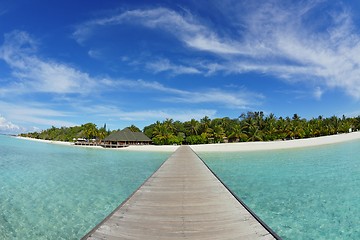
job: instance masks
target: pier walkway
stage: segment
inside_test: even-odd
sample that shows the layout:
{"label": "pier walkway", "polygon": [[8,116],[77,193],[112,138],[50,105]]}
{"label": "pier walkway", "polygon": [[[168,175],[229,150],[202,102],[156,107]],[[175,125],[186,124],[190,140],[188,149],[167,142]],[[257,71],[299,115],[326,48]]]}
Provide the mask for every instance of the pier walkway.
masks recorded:
{"label": "pier walkway", "polygon": [[134,194],[82,239],[143,239],[150,240],[154,239],[161,240],[186,239],[206,240],[247,239],[274,239],[279,238],[259,222],[227,189],[206,166],[190,147],[181,145],[164,163]]}

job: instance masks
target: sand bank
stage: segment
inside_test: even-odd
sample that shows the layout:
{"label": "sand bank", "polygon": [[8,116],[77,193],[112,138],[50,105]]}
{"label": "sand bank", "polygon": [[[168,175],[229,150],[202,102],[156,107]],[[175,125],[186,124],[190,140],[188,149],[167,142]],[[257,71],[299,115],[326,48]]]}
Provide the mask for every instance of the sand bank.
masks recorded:
{"label": "sand bank", "polygon": [[175,146],[171,145],[171,146],[166,145],[166,146],[146,145],[133,145],[123,148],[104,148],[100,146],[96,146],[74,145],[75,144],[70,142],[56,141],[39,139],[17,136],[16,138],[33,141],[45,143],[50,144],[64,145],[76,147],[88,148],[101,149],[108,150],[129,151],[134,151],[155,152],[173,152],[180,146]]}
{"label": "sand bank", "polygon": [[[360,139],[360,132],[352,132],[354,133],[341,134],[314,138],[291,140],[284,141],[262,142],[249,142],[233,143],[211,144],[195,145],[191,145],[191,148],[196,152],[234,152],[249,151],[272,150],[281,149],[296,148],[316,146],[330,144],[332,144],[359,139]],[[155,152],[174,152],[179,146],[168,145],[164,146],[148,145],[132,145],[124,148],[112,149],[110,150],[125,151],[132,151]],[[23,139],[53,144],[65,145],[77,147],[89,148],[102,149],[106,149],[99,146],[76,146],[72,143],[69,142],[53,141],[37,139],[22,137],[17,138]]]}
{"label": "sand bank", "polygon": [[69,145],[67,146],[73,145],[73,144],[69,142],[57,141],[48,140],[38,139],[26,137],[16,136],[18,137],[15,137],[20,139],[33,141],[46,143],[50,144],[65,145]]}
{"label": "sand bank", "polygon": [[316,146],[330,144],[332,144],[359,139],[360,139],[360,132],[354,132],[352,133],[340,134],[336,135],[326,136],[314,138],[303,139],[289,140],[283,141],[261,142],[248,142],[236,143],[218,144],[196,145],[191,145],[192,149],[196,152],[228,152],[249,151],[272,150],[281,149],[298,148]]}

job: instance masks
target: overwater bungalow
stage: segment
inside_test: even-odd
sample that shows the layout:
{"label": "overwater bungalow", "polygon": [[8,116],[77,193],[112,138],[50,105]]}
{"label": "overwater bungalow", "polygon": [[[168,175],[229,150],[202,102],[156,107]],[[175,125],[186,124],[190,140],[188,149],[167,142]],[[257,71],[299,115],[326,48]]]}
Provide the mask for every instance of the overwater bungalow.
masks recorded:
{"label": "overwater bungalow", "polygon": [[108,148],[116,148],[125,147],[129,145],[148,145],[152,143],[152,140],[145,135],[144,133],[140,132],[132,132],[129,128],[125,128],[125,129],[117,131],[112,133],[108,136],[102,141],[101,146]]}

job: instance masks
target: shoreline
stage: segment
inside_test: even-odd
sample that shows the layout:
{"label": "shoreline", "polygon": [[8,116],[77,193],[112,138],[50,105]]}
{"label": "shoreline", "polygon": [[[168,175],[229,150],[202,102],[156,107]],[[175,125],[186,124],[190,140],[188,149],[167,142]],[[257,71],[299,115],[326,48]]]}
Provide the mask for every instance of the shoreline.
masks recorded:
{"label": "shoreline", "polygon": [[192,149],[196,152],[243,152],[258,151],[273,150],[290,149],[311,147],[318,146],[333,144],[351,141],[355,140],[360,139],[360,132],[353,132],[351,133],[346,133],[334,135],[324,136],[313,138],[299,139],[279,141],[255,142],[243,142],[235,143],[219,144],[191,145]]}
{"label": "shoreline", "polygon": [[15,136],[15,138],[32,141],[45,143],[50,144],[62,145],[67,146],[83,148],[92,149],[112,150],[119,151],[131,151],[152,152],[173,152],[180,146],[166,145],[161,145],[163,146],[157,145],[131,145],[127,147],[123,148],[104,148],[100,146],[93,146],[75,145],[74,143],[70,142],[57,141],[49,140],[38,139],[26,137],[19,136]]}
{"label": "shoreline", "polygon": [[69,146],[73,145],[72,143],[68,142],[59,141],[47,140],[32,138],[28,137],[17,136],[13,136],[16,138],[26,140],[32,141],[45,143],[50,144],[65,145]]}
{"label": "shoreline", "polygon": [[[254,151],[275,150],[297,148],[303,148],[317,146],[340,143],[360,139],[360,132],[351,132],[353,133],[348,133],[311,138],[280,141],[256,142],[223,143],[215,144],[188,145],[196,152],[245,152]],[[77,147],[99,149],[107,150],[126,151],[155,152],[173,152],[180,146],[178,145],[131,145],[125,148],[109,149],[111,148],[104,148],[100,146],[85,146],[75,145],[70,142],[66,142],[46,140],[30,138],[26,137],[16,136],[16,138],[33,141],[41,142],[49,144],[53,144]]]}

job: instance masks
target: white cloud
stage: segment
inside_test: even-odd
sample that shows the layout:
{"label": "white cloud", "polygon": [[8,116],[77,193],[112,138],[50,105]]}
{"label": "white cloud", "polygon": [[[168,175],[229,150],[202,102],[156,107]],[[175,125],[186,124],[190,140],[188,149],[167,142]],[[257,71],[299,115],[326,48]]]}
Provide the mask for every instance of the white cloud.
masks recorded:
{"label": "white cloud", "polygon": [[3,133],[18,133],[22,131],[24,129],[19,126],[14,124],[6,119],[2,116],[0,114],[0,132]]}
{"label": "white cloud", "polygon": [[[105,113],[99,107],[95,108],[91,99],[85,100],[88,93],[106,94],[113,91],[161,93],[161,95],[155,94],[150,101],[173,101],[193,104],[192,110],[164,111],[153,109],[145,111],[120,111],[116,108],[112,111],[107,112],[108,115],[126,120],[147,119],[171,118],[184,120],[188,117],[197,118],[204,115],[213,116],[216,111],[211,109],[198,109],[197,104],[208,103],[219,105],[225,107],[246,108],[258,97],[252,97],[247,91],[227,92],[216,89],[200,89],[196,91],[189,91],[167,86],[155,81],[116,79],[110,78],[96,79],[68,65],[51,60],[46,60],[37,56],[37,49],[38,43],[25,32],[15,31],[6,35],[4,44],[0,47],[0,58],[6,62],[12,71],[13,80],[0,88],[0,94],[5,97],[17,95],[17,101],[12,98],[5,101],[0,101],[0,108],[12,121],[25,126],[35,125],[40,126],[72,126],[77,124],[63,119],[71,117],[75,118],[81,114],[95,116],[100,116]],[[166,59],[149,66],[160,71],[168,71],[174,74],[197,73],[195,68],[172,64]],[[49,101],[42,100],[42,103],[25,101],[22,97],[33,93],[51,93]],[[66,105],[66,109],[72,109],[67,112],[60,110]],[[57,97],[65,101],[56,101]],[[75,96],[70,93],[80,93]],[[88,108],[89,104],[93,107]],[[100,112],[92,111],[95,109]]]}
{"label": "white cloud", "polygon": [[169,72],[174,75],[189,74],[199,74],[202,72],[201,71],[193,67],[190,67],[181,65],[177,65],[173,64],[167,59],[162,59],[155,61],[146,63],[146,67],[150,70],[154,71],[155,73],[164,72]]}
{"label": "white cloud", "polygon": [[46,60],[39,58],[36,54],[37,42],[25,32],[17,31],[13,31],[13,32],[6,34],[4,43],[0,49],[0,59],[4,60],[12,70],[12,73],[14,80],[9,86],[4,86],[0,89],[0,93],[6,93],[10,92],[15,93],[37,92],[58,93],[76,93],[85,94],[94,89],[96,85],[96,80],[92,78],[86,73],[80,71],[66,64],[50,60]]}
{"label": "white cloud", "polygon": [[156,120],[160,120],[168,118],[171,118],[176,120],[183,121],[187,120],[190,118],[199,118],[205,116],[212,116],[217,112],[214,110],[206,110],[202,109],[198,110],[188,110],[184,109],[182,110],[152,110],[146,111],[120,112],[114,115],[111,116],[113,117],[117,117],[122,120],[132,121],[151,120],[155,121]]}
{"label": "white cloud", "polygon": [[[157,120],[167,118],[172,118],[183,121],[189,118],[200,118],[206,115],[211,117],[216,114],[216,110],[209,109],[203,104],[199,110],[198,104],[208,103],[233,108],[245,108],[258,100],[257,94],[253,96],[245,90],[237,91],[223,91],[219,89],[199,89],[195,91],[189,91],[167,86],[155,81],[136,80],[105,78],[94,78],[70,65],[40,57],[38,51],[39,43],[26,32],[14,31],[5,35],[3,44],[0,48],[0,59],[4,60],[11,70],[12,76],[7,83],[0,87],[0,96],[4,96],[0,102],[0,108],[7,117],[15,124],[11,125],[7,124],[8,127],[22,126],[19,131],[23,132],[35,125],[43,127],[56,126],[72,126],[78,124],[65,119],[78,119],[81,114],[93,119],[97,116],[107,116],[124,120],[153,119]],[[156,106],[145,111],[136,111],[120,110],[116,107],[112,108],[105,107],[103,112],[97,104],[101,104],[101,99],[95,103],[86,97],[91,93],[106,94],[113,91],[161,93],[153,95],[151,101],[171,101],[193,104],[185,109],[178,109],[158,110]],[[152,65],[147,66],[155,71],[167,71],[173,74],[187,74],[200,72],[196,68],[183,65],[177,65],[166,59],[161,59]],[[34,101],[27,100],[36,94],[40,98],[38,93],[51,93],[41,95],[42,103]],[[121,101],[121,95],[116,101]],[[65,101],[56,101],[61,98]],[[65,108],[69,111],[60,110]]]}
{"label": "white cloud", "polygon": [[121,24],[125,23],[138,24],[151,28],[159,28],[169,32],[190,47],[199,50],[213,52],[219,54],[239,54],[242,52],[236,47],[237,43],[231,40],[224,38],[222,38],[217,34],[207,27],[199,23],[193,16],[189,15],[184,16],[174,11],[164,8],[154,8],[156,9],[142,10],[135,10],[129,11],[113,16],[105,18],[92,20],[83,24],[79,25],[73,35],[78,42],[82,42],[92,35],[93,31],[98,27]]}
{"label": "white cloud", "polygon": [[[283,2],[270,1],[263,4],[261,8],[253,8],[241,19],[241,23],[246,26],[245,39],[242,46],[249,49],[250,54],[244,59],[232,59],[233,64],[228,64],[226,71],[243,73],[249,71],[267,73],[295,83],[305,83],[309,86],[322,85],[321,91],[314,87],[314,98],[320,98],[327,88],[339,88],[356,99],[360,99],[360,36],[353,25],[351,13],[347,9],[341,8],[332,11],[327,17],[328,21],[308,24],[311,13],[318,7],[322,7],[322,1],[310,1],[290,5]],[[328,11],[321,11],[324,16]],[[312,26],[321,24],[318,28]],[[318,29],[324,28],[323,32]]]}
{"label": "white cloud", "polygon": [[313,96],[317,99],[321,99],[322,95],[323,95],[323,91],[320,87],[316,87],[313,94],[315,95]]}
{"label": "white cloud", "polygon": [[225,90],[218,88],[201,88],[197,90],[183,90],[176,88],[166,86],[156,81],[132,80],[118,80],[104,79],[102,82],[113,89],[122,89],[122,91],[129,91],[129,90],[145,92],[146,91],[155,91],[162,92],[158,100],[165,102],[172,102],[194,104],[209,103],[228,108],[247,109],[253,106],[258,106],[265,97],[261,94],[250,91],[244,88],[233,87],[232,90]]}
{"label": "white cloud", "polygon": [[[326,89],[337,88],[356,99],[360,99],[360,34],[354,25],[351,11],[347,9],[340,3],[331,3],[324,1],[303,1],[291,4],[286,1],[242,1],[220,4],[216,5],[225,17],[222,31],[213,28],[199,17],[188,12],[181,13],[165,8],[159,8],[127,11],[117,15],[87,22],[79,26],[73,36],[79,40],[84,40],[92,35],[98,27],[123,24],[138,24],[150,28],[163,30],[173,35],[191,49],[213,53],[221,59],[205,64],[202,72],[206,75],[221,72],[240,74],[248,72],[258,72],[275,76],[286,81],[297,83],[301,86],[314,87],[314,93],[319,85],[323,93],[318,92],[314,95],[317,99],[325,93]],[[176,68],[169,63],[162,61],[153,63],[147,66],[156,71],[172,71],[176,74]],[[228,26],[233,27],[236,31],[226,31]],[[227,35],[223,32],[233,32],[233,35]],[[179,72],[190,70],[179,68]],[[316,13],[316,21],[313,20]]]}
{"label": "white cloud", "polygon": [[143,92],[146,91],[156,91],[165,92],[169,94],[183,94],[184,92],[185,91],[179,89],[167,87],[160,83],[156,81],[147,81],[140,79],[136,80],[122,79],[111,79],[107,78],[101,80],[101,83],[109,87],[114,90],[123,91],[139,91]]}
{"label": "white cloud", "polygon": [[[73,126],[77,124],[64,120],[59,119],[64,118],[75,115],[75,113],[61,111],[52,109],[44,103],[38,103],[24,102],[21,104],[12,103],[0,101],[0,109],[7,114],[5,115],[14,122],[19,123],[23,126],[39,125],[46,126]],[[25,131],[25,127],[22,127],[22,130]]]}
{"label": "white cloud", "polygon": [[166,98],[165,96],[162,101],[171,102],[194,104],[209,103],[213,105],[218,106],[235,109],[248,109],[252,107],[260,105],[262,100],[265,97],[261,94],[253,93],[243,89],[235,91],[227,91],[220,89],[203,89],[200,91],[185,91],[177,96],[173,96]]}
{"label": "white cloud", "polygon": [[100,117],[103,119],[111,119],[117,121],[133,121],[138,122],[145,121],[153,123],[158,120],[162,120],[167,118],[171,118],[175,120],[186,121],[192,118],[199,119],[205,116],[214,117],[217,111],[213,109],[182,109],[162,108],[161,110],[155,109],[142,110],[134,111],[130,111],[124,110],[114,105],[95,105],[90,108],[83,108],[83,110],[89,114],[95,115]]}
{"label": "white cloud", "polygon": [[103,58],[102,54],[100,50],[91,49],[88,51],[88,55],[92,58],[97,59],[101,59]]}

